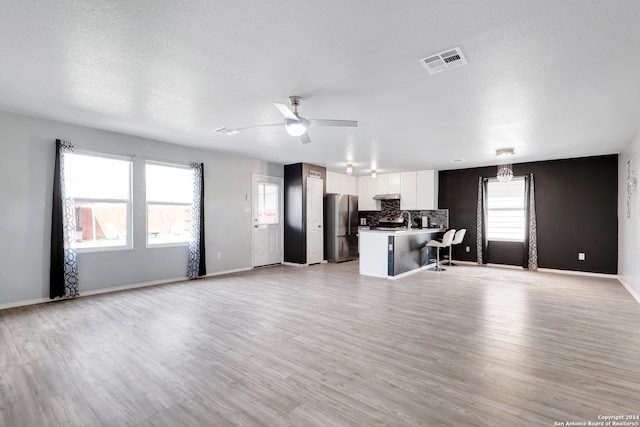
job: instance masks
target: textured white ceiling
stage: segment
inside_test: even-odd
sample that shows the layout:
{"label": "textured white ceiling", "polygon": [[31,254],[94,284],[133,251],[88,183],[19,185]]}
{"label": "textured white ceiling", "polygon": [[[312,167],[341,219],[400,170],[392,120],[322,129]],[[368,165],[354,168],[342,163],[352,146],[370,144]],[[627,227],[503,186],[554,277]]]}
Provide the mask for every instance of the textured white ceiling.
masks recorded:
{"label": "textured white ceiling", "polygon": [[[0,8],[0,109],[23,113],[176,143],[225,151],[281,163],[309,162],[342,172],[348,159],[354,161],[356,175],[365,174],[373,163],[381,171],[458,168],[495,164],[495,148],[515,147],[515,162],[617,153],[640,127],[640,0],[475,1],[447,0],[254,1],[232,0],[200,1],[136,0],[123,1],[49,0],[2,0]],[[312,144],[304,145],[280,128],[252,129],[232,137],[213,132],[220,126],[236,128],[281,121],[282,117],[271,102],[286,102],[289,95],[304,96],[300,112],[304,117],[359,120],[359,128],[311,128]],[[421,57],[460,45],[470,64],[441,74],[429,75],[418,61]],[[463,157],[464,163],[450,162]]]}

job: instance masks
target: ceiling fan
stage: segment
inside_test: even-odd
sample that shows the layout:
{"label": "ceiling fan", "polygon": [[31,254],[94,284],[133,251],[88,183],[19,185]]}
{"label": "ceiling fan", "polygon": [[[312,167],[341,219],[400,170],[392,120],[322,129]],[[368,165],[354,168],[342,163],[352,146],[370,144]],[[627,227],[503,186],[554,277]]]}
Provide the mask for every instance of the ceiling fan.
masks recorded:
{"label": "ceiling fan", "polygon": [[[289,96],[289,103],[294,107],[293,111],[283,103],[273,103],[276,108],[282,113],[284,117],[284,126],[287,132],[292,136],[298,136],[302,143],[306,144],[312,142],[306,128],[313,126],[348,127],[357,127],[357,121],[343,120],[311,119],[307,119],[299,115],[298,107],[303,99],[299,96]],[[283,123],[275,123],[234,129],[226,127],[220,127],[214,131],[228,135],[234,135],[244,130],[260,127],[275,126],[282,126]]]}

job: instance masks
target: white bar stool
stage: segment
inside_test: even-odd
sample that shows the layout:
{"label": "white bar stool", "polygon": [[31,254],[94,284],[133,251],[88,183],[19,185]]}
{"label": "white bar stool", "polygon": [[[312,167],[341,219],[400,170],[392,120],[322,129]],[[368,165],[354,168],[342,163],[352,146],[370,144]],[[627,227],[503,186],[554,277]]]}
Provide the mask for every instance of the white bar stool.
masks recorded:
{"label": "white bar stool", "polygon": [[440,258],[439,253],[439,248],[445,248],[450,246],[456,231],[455,229],[451,229],[445,233],[441,241],[435,240],[431,240],[427,243],[427,247],[437,247],[436,267],[431,269],[435,271],[444,271],[446,270],[440,267],[439,258]]}
{"label": "white bar stool", "polygon": [[463,240],[466,233],[466,229],[461,229],[456,232],[454,237],[449,247],[449,260],[443,265],[453,266],[457,266],[457,264],[454,264],[452,260],[452,246],[460,244]]}

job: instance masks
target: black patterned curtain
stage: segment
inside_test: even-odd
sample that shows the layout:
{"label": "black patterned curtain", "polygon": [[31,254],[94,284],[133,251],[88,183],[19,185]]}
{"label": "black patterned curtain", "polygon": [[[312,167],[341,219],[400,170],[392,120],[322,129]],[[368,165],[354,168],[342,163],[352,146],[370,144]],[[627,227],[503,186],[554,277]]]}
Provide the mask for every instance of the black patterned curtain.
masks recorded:
{"label": "black patterned curtain", "polygon": [[477,264],[486,264],[487,260],[488,242],[486,230],[486,203],[487,181],[484,177],[479,177],[478,182],[477,220],[477,228],[476,232],[477,238]]}
{"label": "black patterned curtain", "polygon": [[534,271],[538,269],[537,236],[537,225],[535,205],[535,194],[534,177],[531,173],[525,180],[526,221],[523,257],[523,262],[522,267]]}
{"label": "black patterned curtain", "polygon": [[187,278],[194,279],[206,275],[205,239],[204,210],[204,163],[192,163],[190,166],[193,173],[193,183],[192,220],[191,237],[188,250],[188,255]]}
{"label": "black patterned curtain", "polygon": [[65,154],[72,153],[73,147],[70,143],[57,139],[56,144],[56,151],[54,177],[52,212],[51,247],[50,278],[50,299],[58,297],[65,298],[79,296],[77,257],[75,245],[75,212],[73,199],[67,193],[69,186],[71,174],[71,163]]}

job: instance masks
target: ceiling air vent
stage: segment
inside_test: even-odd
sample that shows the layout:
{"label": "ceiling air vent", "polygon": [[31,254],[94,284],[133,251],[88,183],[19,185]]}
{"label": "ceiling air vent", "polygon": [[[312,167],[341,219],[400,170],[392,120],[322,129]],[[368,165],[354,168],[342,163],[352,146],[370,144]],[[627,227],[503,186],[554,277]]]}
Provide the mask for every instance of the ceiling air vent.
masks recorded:
{"label": "ceiling air vent", "polygon": [[457,47],[420,59],[420,63],[425,67],[430,74],[434,74],[445,71],[467,64],[467,61],[459,47]]}
{"label": "ceiling air vent", "polygon": [[240,132],[238,130],[226,127],[222,127],[215,129],[215,133],[216,132],[227,135],[234,135]]}

